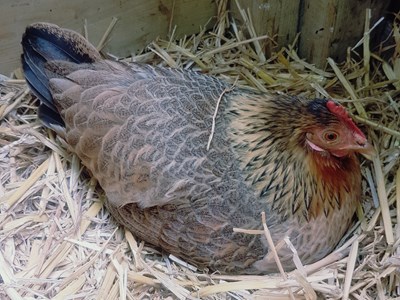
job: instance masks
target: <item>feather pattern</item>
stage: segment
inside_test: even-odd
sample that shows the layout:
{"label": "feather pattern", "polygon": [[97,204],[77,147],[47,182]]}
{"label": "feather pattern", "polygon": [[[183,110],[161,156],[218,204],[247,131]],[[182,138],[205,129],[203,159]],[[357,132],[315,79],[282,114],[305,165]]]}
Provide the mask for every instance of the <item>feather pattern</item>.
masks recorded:
{"label": "feather pattern", "polygon": [[[293,97],[262,94],[239,88],[232,88],[223,81],[197,72],[164,68],[134,63],[128,64],[101,59],[99,53],[79,35],[51,24],[39,23],[28,27],[22,41],[24,53],[22,59],[26,79],[33,92],[41,101],[40,117],[47,126],[54,129],[64,126],[63,138],[97,179],[107,195],[106,205],[115,218],[140,238],[201,267],[208,267],[229,273],[260,273],[276,271],[275,263],[268,253],[268,246],[265,237],[234,232],[232,228],[261,229],[260,214],[265,212],[274,241],[278,243],[288,236],[297,249],[303,263],[311,263],[327,255],[336,245],[348,227],[360,199],[361,178],[359,164],[354,152],[368,148],[368,143],[358,136],[358,148],[353,151],[328,145],[325,149],[318,139],[327,136],[324,130],[331,127],[340,132],[351,132],[329,108],[327,100],[309,100]],[[285,246],[278,252],[286,269],[293,268],[292,253]],[[215,128],[209,150],[207,146],[214,120]],[[212,119],[218,103],[218,116]]]}

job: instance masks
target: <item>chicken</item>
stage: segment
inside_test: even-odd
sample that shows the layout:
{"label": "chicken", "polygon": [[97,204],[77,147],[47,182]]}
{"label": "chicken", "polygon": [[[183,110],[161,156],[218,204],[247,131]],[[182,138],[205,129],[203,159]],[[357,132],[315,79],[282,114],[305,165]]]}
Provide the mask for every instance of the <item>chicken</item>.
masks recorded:
{"label": "chicken", "polygon": [[[362,132],[353,122],[344,108],[333,100],[325,99],[309,100],[291,96],[264,94],[233,86],[219,79],[189,70],[180,70],[135,63],[130,64],[102,59],[98,51],[81,36],[74,32],[48,23],[36,23],[27,28],[22,40],[23,51],[22,62],[26,80],[33,93],[40,99],[39,117],[45,125],[57,132],[97,179],[107,195],[106,206],[117,221],[141,239],[199,267],[205,267],[225,273],[256,274],[276,271],[276,265],[268,250],[268,244],[264,236],[235,232],[234,228],[254,230],[262,229],[261,212],[265,212],[266,218],[273,240],[277,244],[287,236],[296,248],[303,263],[310,264],[322,258],[333,250],[348,228],[361,197],[361,181],[360,166],[356,153],[372,155],[373,149]],[[283,245],[277,252],[286,271],[293,268],[292,251]]]}

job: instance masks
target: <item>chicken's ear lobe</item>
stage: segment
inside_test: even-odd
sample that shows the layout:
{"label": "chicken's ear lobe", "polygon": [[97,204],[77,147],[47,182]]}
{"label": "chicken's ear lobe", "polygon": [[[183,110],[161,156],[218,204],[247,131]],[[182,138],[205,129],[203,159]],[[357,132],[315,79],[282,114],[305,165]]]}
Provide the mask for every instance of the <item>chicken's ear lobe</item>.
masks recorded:
{"label": "chicken's ear lobe", "polygon": [[330,112],[334,114],[337,118],[347,125],[350,129],[365,139],[365,135],[363,133],[357,126],[353,121],[344,107],[337,103],[332,100],[328,100],[326,104],[327,107]]}

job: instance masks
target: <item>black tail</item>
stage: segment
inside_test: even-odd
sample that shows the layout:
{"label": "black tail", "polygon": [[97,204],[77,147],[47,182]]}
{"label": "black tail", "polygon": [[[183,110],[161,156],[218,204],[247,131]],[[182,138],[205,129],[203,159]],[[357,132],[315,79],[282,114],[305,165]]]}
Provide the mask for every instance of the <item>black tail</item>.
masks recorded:
{"label": "black tail", "polygon": [[93,63],[101,58],[99,52],[89,42],[76,32],[66,29],[61,28],[56,25],[47,23],[36,23],[27,27],[22,39],[22,47],[23,49],[22,62],[25,78],[31,90],[40,100],[41,104],[39,107],[39,117],[46,125],[51,127],[51,124],[64,126],[64,124],[54,104],[49,85],[50,78],[61,76],[52,68],[46,62],[53,61],[65,61],[78,64],[85,63]]}

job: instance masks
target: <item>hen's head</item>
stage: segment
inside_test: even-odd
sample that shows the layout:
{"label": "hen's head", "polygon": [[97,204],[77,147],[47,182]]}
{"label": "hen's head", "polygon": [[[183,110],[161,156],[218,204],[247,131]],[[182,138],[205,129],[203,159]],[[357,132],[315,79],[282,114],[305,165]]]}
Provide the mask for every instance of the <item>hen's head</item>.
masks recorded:
{"label": "hen's head", "polygon": [[372,146],[367,140],[365,136],[359,128],[355,124],[348,114],[344,107],[331,100],[315,100],[310,102],[307,108],[310,113],[315,117],[317,122],[314,125],[307,128],[306,137],[306,142],[311,149],[322,154],[327,153],[337,157],[344,157],[356,152],[360,153],[369,159],[374,154],[374,150]]}

